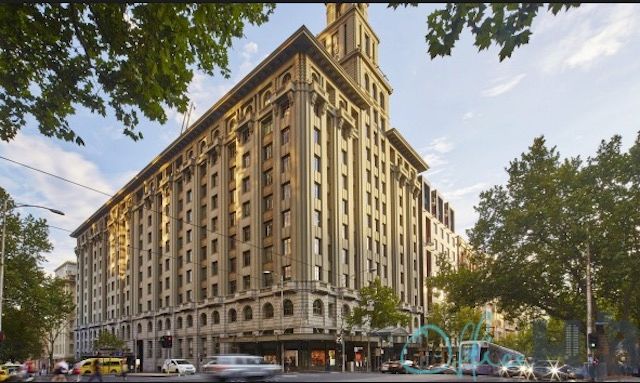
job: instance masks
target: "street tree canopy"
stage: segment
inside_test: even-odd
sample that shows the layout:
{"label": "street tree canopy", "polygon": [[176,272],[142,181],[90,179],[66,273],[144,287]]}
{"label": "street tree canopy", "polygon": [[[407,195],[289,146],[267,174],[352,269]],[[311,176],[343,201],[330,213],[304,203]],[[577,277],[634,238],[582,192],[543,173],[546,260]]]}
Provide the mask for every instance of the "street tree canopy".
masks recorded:
{"label": "street tree canopy", "polygon": [[[63,333],[64,327],[69,321],[75,310],[75,306],[72,293],[65,291],[65,286],[66,282],[60,278],[47,278],[41,286],[38,302],[38,312],[40,313],[42,321],[42,329],[44,336],[45,347],[48,353],[49,365],[53,366],[54,345],[57,339],[61,336],[66,336]],[[73,326],[70,326],[66,331],[73,331]]]}
{"label": "street tree canopy", "polygon": [[[450,55],[464,28],[468,28],[475,38],[474,44],[480,50],[488,49],[494,43],[501,47],[499,54],[500,62],[510,56],[515,48],[528,43],[532,33],[530,28],[540,9],[545,7],[544,3],[447,3],[444,9],[438,9],[427,16],[428,31],[426,38],[429,54],[432,59],[438,56]],[[567,10],[572,7],[578,7],[580,3],[552,3],[546,5],[548,11],[556,15],[563,9]],[[417,6],[418,3],[392,3],[388,6],[395,9],[401,5],[405,6]]]}
{"label": "street tree canopy", "polygon": [[371,330],[379,330],[391,326],[406,326],[410,319],[409,314],[405,313],[400,310],[400,300],[391,287],[382,285],[380,278],[376,278],[370,285],[362,287],[359,291],[360,300],[358,306],[354,308],[346,319],[348,328],[368,326]]}
{"label": "street tree canopy", "polygon": [[561,160],[555,147],[549,148],[543,136],[536,138],[528,151],[512,161],[507,169],[508,179],[506,185],[497,185],[481,193],[479,204],[475,208],[480,218],[468,232],[470,243],[477,253],[459,268],[443,267],[440,274],[430,280],[433,285],[446,291],[448,297],[458,304],[472,306],[494,301],[511,319],[526,315],[547,314],[556,319],[581,321],[584,327],[586,315],[586,251],[590,253],[594,302],[594,311],[606,311],[618,320],[627,320],[640,326],[640,280],[636,275],[640,266],[640,153],[640,134],[627,153],[621,151],[621,136],[614,136],[608,141],[603,140],[596,154],[585,161],[578,157]]}
{"label": "street tree canopy", "polygon": [[43,298],[42,290],[46,277],[44,272],[40,265],[44,260],[44,254],[52,250],[52,246],[48,238],[48,228],[44,219],[36,219],[30,215],[21,215],[19,210],[13,210],[14,203],[4,189],[0,187],[0,207],[8,199],[8,211],[6,215],[4,292],[2,329],[5,334],[5,340],[0,343],[0,361],[17,360],[23,360],[30,356],[39,356],[43,349],[43,342],[44,312],[40,303]]}
{"label": "street tree canopy", "polygon": [[94,351],[105,350],[117,350],[122,351],[125,346],[125,342],[119,338],[114,334],[106,330],[102,330],[99,334],[97,338],[94,342]]}
{"label": "street tree canopy", "polygon": [[135,140],[142,138],[142,133],[136,130],[140,112],[151,121],[167,122],[166,107],[185,112],[189,101],[187,90],[193,76],[194,67],[210,75],[217,71],[224,77],[229,77],[228,51],[233,39],[242,37],[245,23],[259,25],[267,21],[274,8],[274,4],[248,3],[194,4],[143,3],[17,3],[0,5],[0,139],[11,142],[30,116],[35,119],[42,134],[83,145],[82,137],[69,126],[68,118],[80,106],[106,117],[107,106],[112,108],[116,117],[123,125],[123,133]]}

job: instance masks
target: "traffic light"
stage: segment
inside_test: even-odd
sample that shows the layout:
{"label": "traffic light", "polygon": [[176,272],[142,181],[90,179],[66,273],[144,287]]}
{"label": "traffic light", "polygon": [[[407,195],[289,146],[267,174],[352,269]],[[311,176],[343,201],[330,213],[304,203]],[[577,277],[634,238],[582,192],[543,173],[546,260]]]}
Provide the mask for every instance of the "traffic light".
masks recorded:
{"label": "traffic light", "polygon": [[596,349],[597,347],[597,334],[591,333],[589,333],[588,336],[588,340],[589,348],[592,349]]}
{"label": "traffic light", "polygon": [[165,342],[166,346],[164,347],[168,348],[171,348],[172,346],[172,336],[165,336]]}
{"label": "traffic light", "polygon": [[166,338],[165,336],[161,336],[160,339],[160,343],[162,348],[166,348]]}

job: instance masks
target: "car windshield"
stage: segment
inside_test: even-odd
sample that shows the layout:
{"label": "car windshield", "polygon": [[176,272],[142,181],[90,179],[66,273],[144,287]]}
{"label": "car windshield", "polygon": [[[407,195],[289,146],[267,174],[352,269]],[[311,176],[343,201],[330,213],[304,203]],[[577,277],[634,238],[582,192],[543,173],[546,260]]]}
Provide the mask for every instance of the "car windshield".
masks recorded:
{"label": "car windshield", "polygon": [[186,365],[188,364],[192,364],[186,360],[176,360],[175,362],[178,364]]}

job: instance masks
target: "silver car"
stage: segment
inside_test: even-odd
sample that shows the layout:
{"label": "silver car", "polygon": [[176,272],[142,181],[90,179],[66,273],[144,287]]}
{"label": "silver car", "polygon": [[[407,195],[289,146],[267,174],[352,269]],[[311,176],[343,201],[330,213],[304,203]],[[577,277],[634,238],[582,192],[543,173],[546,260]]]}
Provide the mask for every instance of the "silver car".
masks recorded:
{"label": "silver car", "polygon": [[228,355],[219,355],[212,358],[206,364],[201,367],[201,372],[212,375],[220,381],[224,381],[230,379],[257,379],[261,380],[270,379],[281,372],[281,365],[267,363],[262,356],[254,356],[243,354],[230,354]]}

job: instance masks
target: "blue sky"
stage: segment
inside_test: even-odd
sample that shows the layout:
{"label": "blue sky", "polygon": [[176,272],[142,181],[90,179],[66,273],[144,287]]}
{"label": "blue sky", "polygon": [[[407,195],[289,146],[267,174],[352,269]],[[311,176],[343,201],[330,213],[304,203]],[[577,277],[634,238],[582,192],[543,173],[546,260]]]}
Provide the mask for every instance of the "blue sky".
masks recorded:
{"label": "blue sky", "polygon": [[[600,141],[621,134],[625,151],[633,142],[640,128],[640,7],[636,4],[588,5],[554,16],[544,13],[533,22],[531,43],[516,50],[511,58],[499,63],[497,47],[478,53],[469,34],[465,33],[450,57],[429,60],[425,39],[427,14],[442,5],[422,4],[416,8],[400,8],[394,12],[381,3],[369,6],[369,21],[380,38],[379,63],[394,88],[390,101],[391,126],[397,128],[431,166],[426,178],[451,201],[457,213],[457,231],[463,233],[477,219],[472,207],[478,202],[478,193],[506,180],[505,166],[527,149],[536,136],[544,135],[550,145],[556,145],[563,156],[593,156]],[[115,118],[105,118],[80,110],[69,122],[85,141],[84,147],[40,136],[32,123],[13,142],[0,144],[1,155],[108,192],[115,192],[179,135],[183,116],[169,110],[169,121],[163,126],[145,121],[140,125],[146,139],[135,143],[123,135]],[[321,4],[279,4],[267,25],[245,29],[245,38],[235,41],[230,56],[232,75],[229,80],[197,73],[189,89],[196,108],[191,117],[192,122],[304,23],[315,34],[325,27],[325,7]],[[34,215],[46,217],[52,225],[73,230],[106,201],[107,197],[0,160],[0,182],[18,202],[45,205],[65,211],[64,217],[29,209]],[[55,248],[44,268],[50,271],[65,260],[74,260],[75,241],[64,231],[50,229]]]}

